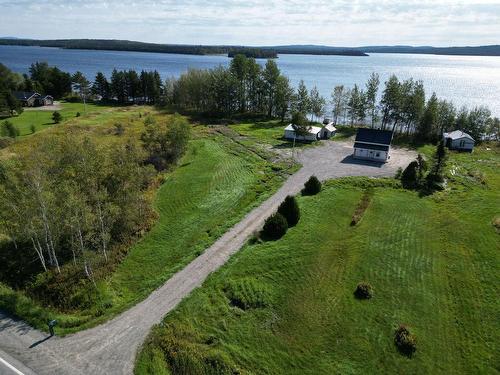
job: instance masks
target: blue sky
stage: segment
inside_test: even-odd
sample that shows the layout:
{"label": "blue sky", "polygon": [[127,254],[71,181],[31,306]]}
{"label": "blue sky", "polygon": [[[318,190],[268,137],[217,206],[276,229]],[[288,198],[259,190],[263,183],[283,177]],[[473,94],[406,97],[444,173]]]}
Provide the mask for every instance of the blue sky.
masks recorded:
{"label": "blue sky", "polygon": [[90,0],[0,0],[0,36],[13,36],[42,39],[55,38],[103,38],[124,39],[164,43],[267,45],[276,44],[323,44],[341,46],[353,46],[391,44],[430,45],[441,46],[464,45],[500,44],[500,0],[479,0],[475,1],[445,0],[421,1],[367,0],[363,1],[349,0],[278,1],[264,0],[235,1],[231,0],[189,0],[185,1],[117,0],[98,1]]}

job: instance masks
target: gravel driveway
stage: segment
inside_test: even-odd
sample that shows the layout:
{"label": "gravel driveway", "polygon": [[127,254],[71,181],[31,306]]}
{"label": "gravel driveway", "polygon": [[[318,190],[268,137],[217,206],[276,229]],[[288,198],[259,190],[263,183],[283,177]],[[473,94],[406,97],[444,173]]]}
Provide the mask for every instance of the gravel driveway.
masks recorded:
{"label": "gravel driveway", "polygon": [[340,142],[330,141],[324,141],[322,145],[317,147],[300,149],[295,151],[297,160],[309,171],[320,179],[324,180],[341,177],[352,176],[393,177],[399,167],[404,169],[417,155],[414,151],[398,148],[391,148],[391,157],[387,163],[382,163],[360,160],[352,158],[353,148],[353,141]]}
{"label": "gravel driveway", "polygon": [[151,294],[148,298],[111,320],[99,326],[62,338],[55,337],[48,339],[46,334],[33,329],[25,323],[14,319],[0,312],[0,349],[39,374],[132,374],[135,355],[153,325],[159,323],[166,314],[175,308],[178,303],[203,283],[206,278],[224,264],[232,254],[238,251],[252,234],[261,228],[265,219],[272,214],[287,195],[298,193],[307,179],[313,174],[323,180],[336,177],[349,176],[393,176],[398,167],[405,167],[416,155],[412,152],[394,149],[389,163],[383,164],[355,161],[349,156],[352,152],[352,143],[329,141],[320,146],[297,151],[297,159],[303,164],[303,168],[288,178],[278,191],[261,205],[250,212],[246,217],[227,232],[202,254]]}

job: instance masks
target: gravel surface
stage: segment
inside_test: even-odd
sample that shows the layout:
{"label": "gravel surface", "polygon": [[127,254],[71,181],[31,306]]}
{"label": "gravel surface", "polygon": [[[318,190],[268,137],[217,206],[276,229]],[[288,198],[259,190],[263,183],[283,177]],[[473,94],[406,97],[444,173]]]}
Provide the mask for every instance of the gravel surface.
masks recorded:
{"label": "gravel surface", "polygon": [[[279,190],[261,205],[250,212],[246,217],[227,232],[202,254],[151,294],[148,298],[115,318],[99,326],[63,338],[53,337],[47,339],[47,335],[32,328],[25,323],[0,312],[0,349],[38,374],[132,374],[136,352],[154,324],[156,324],[184,298],[203,283],[209,274],[215,271],[225,263],[233,253],[239,250],[250,236],[261,228],[265,219],[275,211],[277,207],[288,194],[297,194],[311,175],[315,175],[322,180],[346,176],[393,176],[399,166],[404,167],[417,155],[407,150],[393,149],[390,161],[385,164],[355,161],[351,158],[352,142],[328,142],[321,146],[296,151],[296,159],[304,165],[298,172],[288,178]],[[0,363],[0,375],[3,370]]]}

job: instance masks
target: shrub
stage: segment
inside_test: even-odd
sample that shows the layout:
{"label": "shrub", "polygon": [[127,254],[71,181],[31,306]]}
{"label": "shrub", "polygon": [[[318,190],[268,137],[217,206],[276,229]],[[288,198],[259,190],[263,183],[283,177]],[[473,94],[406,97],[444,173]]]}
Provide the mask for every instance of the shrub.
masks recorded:
{"label": "shrub", "polygon": [[405,189],[413,189],[417,187],[418,183],[418,162],[416,161],[412,161],[404,170],[401,175],[401,180],[402,184]]}
{"label": "shrub", "polygon": [[0,135],[3,137],[7,137],[14,138],[18,137],[20,134],[19,128],[9,121],[5,120],[2,124],[0,131]]}
{"label": "shrub", "polygon": [[54,111],[52,115],[53,122],[56,124],[60,123],[62,119],[62,115],[57,111]]}
{"label": "shrub", "polygon": [[300,212],[298,204],[296,198],[293,196],[287,196],[281,204],[278,209],[278,213],[284,216],[287,221],[288,227],[292,227],[296,225],[299,221],[300,217]]}
{"label": "shrub", "polygon": [[416,340],[415,336],[411,333],[409,329],[406,325],[400,324],[398,328],[396,329],[394,338],[395,344],[400,352],[405,355],[409,357],[413,355],[416,350]]}
{"label": "shrub", "polygon": [[262,232],[262,238],[269,240],[276,240],[281,238],[287,232],[288,228],[287,221],[283,215],[279,213],[275,213],[267,219],[264,225]]}
{"label": "shrub", "polygon": [[119,122],[118,122],[114,124],[114,134],[118,136],[120,136],[124,134],[125,130],[125,128],[123,124]]}
{"label": "shrub", "polygon": [[224,288],[224,292],[232,305],[241,308],[243,311],[251,308],[261,308],[269,305],[270,294],[268,289],[265,284],[263,284],[256,280],[251,278],[244,278],[244,279],[229,281]]}
{"label": "shrub", "polygon": [[321,191],[321,183],[316,176],[311,176],[308,181],[304,184],[304,188],[302,190],[302,195],[315,195]]}
{"label": "shrub", "polygon": [[0,150],[7,147],[13,143],[15,141],[11,138],[7,137],[0,137]]}
{"label": "shrub", "polygon": [[355,291],[354,292],[355,297],[359,299],[369,299],[373,297],[373,290],[372,286],[368,283],[364,282],[360,282],[357,286]]}
{"label": "shrub", "polygon": [[81,116],[80,112],[77,112],[75,116],[76,117],[80,117]]}

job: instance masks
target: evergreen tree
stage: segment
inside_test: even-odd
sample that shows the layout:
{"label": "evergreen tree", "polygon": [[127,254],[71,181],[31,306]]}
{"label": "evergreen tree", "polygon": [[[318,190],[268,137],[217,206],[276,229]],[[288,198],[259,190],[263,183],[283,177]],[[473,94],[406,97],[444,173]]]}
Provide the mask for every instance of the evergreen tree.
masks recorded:
{"label": "evergreen tree", "polygon": [[366,96],[365,94],[366,102],[366,108],[370,114],[371,127],[373,128],[378,120],[378,115],[376,102],[377,100],[377,95],[380,82],[379,75],[376,73],[372,73],[366,85]]}
{"label": "evergreen tree", "polygon": [[434,130],[437,125],[438,121],[438,101],[437,97],[434,92],[431,97],[427,103],[425,110],[419,124],[417,131],[417,140],[421,142],[425,142],[432,141],[435,137],[435,132]]}
{"label": "evergreen tree", "polygon": [[299,221],[300,217],[300,212],[298,204],[296,198],[293,196],[287,196],[278,208],[278,213],[282,214],[286,218],[288,225],[288,227],[292,227],[296,225]]}

